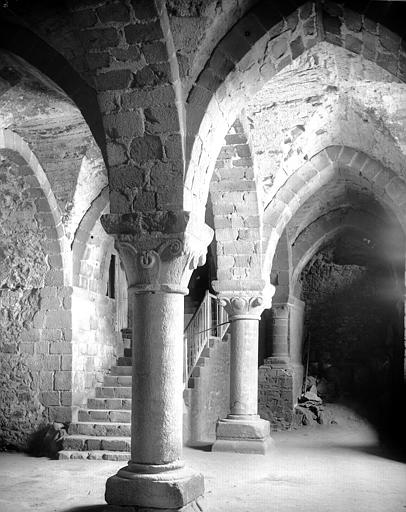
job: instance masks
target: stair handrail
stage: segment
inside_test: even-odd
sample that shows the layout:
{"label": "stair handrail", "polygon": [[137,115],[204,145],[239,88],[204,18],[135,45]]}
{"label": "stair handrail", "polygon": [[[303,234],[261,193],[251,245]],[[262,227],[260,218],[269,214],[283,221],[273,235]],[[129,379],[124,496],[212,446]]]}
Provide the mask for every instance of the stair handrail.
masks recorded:
{"label": "stair handrail", "polygon": [[216,296],[207,290],[203,299],[200,305],[187,325],[184,331],[184,351],[185,355],[184,374],[184,381],[187,383],[204,349],[208,344],[210,337],[214,336],[223,339],[229,326],[227,314],[222,306],[218,302]]}

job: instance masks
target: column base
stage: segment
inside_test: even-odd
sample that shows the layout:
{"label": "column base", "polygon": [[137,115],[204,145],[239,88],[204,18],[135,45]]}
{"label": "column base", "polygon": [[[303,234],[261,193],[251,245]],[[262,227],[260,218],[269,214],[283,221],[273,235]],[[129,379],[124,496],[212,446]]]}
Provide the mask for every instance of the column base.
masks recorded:
{"label": "column base", "polygon": [[226,452],[245,453],[260,454],[264,455],[270,452],[273,446],[273,441],[270,435],[270,425],[268,421],[262,419],[257,415],[230,415],[225,419],[217,421],[216,436],[216,440],[212,447],[213,452],[225,451]]}
{"label": "column base", "polygon": [[144,512],[155,511],[177,511],[192,512],[201,510],[199,502],[204,492],[204,480],[202,475],[187,468],[172,469],[158,473],[138,473],[130,471],[127,466],[106,481],[105,501],[112,507],[107,507],[106,512],[119,512],[122,507],[123,512],[132,512],[140,509]]}
{"label": "column base", "polygon": [[176,512],[201,512],[204,510],[203,503],[203,497],[196,500],[181,508],[171,509],[165,508],[167,509],[158,508],[131,506],[107,505],[103,508],[101,512]]}

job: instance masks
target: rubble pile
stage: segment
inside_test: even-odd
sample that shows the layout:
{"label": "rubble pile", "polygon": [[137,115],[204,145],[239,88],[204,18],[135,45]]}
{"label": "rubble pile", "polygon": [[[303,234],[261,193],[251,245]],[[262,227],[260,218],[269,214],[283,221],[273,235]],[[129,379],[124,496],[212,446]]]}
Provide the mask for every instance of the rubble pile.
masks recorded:
{"label": "rubble pile", "polygon": [[296,421],[296,425],[310,425],[316,423],[321,424],[336,423],[334,419],[332,419],[326,410],[321,396],[326,387],[325,379],[318,380],[315,376],[307,376],[304,388],[304,393],[299,397],[297,406],[295,407]]}

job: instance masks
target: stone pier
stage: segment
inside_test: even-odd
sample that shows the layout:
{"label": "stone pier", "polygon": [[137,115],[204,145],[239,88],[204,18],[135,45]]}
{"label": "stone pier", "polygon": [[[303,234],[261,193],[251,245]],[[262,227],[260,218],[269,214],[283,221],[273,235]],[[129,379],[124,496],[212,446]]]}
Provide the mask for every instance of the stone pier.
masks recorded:
{"label": "stone pier", "polygon": [[117,507],[151,510],[194,510],[196,501],[200,499],[204,492],[203,476],[186,467],[182,460],[183,323],[183,297],[187,292],[187,286],[191,273],[196,266],[203,263],[212,232],[206,225],[197,223],[186,211],[131,215],[127,216],[111,215],[103,217],[103,224],[107,232],[115,235],[117,246],[125,266],[131,297],[133,324],[133,353],[131,459],[127,465],[106,481],[106,502]]}
{"label": "stone pier", "polygon": [[271,300],[273,293],[273,288],[270,284],[268,288],[260,290],[223,292],[219,294],[220,301],[227,311],[231,325],[230,368],[230,414],[224,419],[218,420],[216,432],[216,440],[212,448],[213,451],[230,451],[242,453],[254,453],[265,454],[272,444],[269,422],[260,418],[258,414],[258,332],[260,316],[263,310],[271,305]]}
{"label": "stone pier", "polygon": [[264,363],[259,369],[259,410],[262,416],[270,421],[273,427],[280,429],[289,428],[293,420],[294,408],[301,393],[303,378],[302,349],[303,337],[304,303],[293,296],[289,296],[287,302],[272,304],[272,355],[266,359]]}

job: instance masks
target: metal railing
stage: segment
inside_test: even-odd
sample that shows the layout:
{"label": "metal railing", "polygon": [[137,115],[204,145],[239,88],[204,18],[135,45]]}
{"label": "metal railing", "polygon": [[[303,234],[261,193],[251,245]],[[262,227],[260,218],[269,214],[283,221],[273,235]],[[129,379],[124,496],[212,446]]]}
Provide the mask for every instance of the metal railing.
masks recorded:
{"label": "metal railing", "polygon": [[185,355],[184,372],[184,382],[187,383],[205,347],[208,345],[210,338],[215,337],[221,340],[225,335],[229,327],[228,316],[225,310],[218,302],[216,296],[206,291],[203,301],[184,330],[184,351]]}

